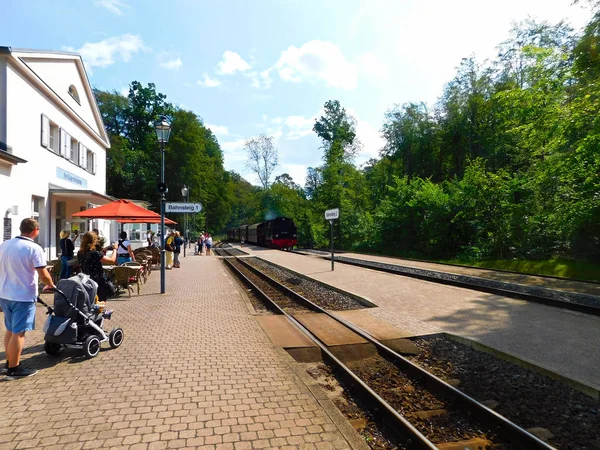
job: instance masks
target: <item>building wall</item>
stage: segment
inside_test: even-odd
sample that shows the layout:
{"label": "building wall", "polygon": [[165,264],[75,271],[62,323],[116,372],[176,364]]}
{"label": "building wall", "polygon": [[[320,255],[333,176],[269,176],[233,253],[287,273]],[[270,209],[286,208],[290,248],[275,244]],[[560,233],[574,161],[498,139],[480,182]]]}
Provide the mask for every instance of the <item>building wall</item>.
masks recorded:
{"label": "building wall", "polygon": [[[49,231],[49,220],[54,227],[55,219],[55,207],[48,202],[49,188],[91,190],[104,194],[106,187],[106,151],[103,145],[82,129],[37,88],[20,74],[8,59],[6,71],[6,88],[0,96],[6,95],[6,143],[12,147],[12,153],[28,161],[14,166],[0,166],[0,213],[4,217],[8,208],[18,205],[18,214],[8,216],[12,218],[12,237],[19,234],[18,226],[22,218],[32,217],[32,195],[40,200],[40,220],[42,224],[39,242],[46,249],[54,247],[54,231]],[[41,145],[42,113],[96,154],[96,174],[89,172]],[[67,87],[76,81],[82,84],[76,72],[67,71],[65,75]],[[68,214],[79,211],[80,202],[68,203]],[[72,76],[76,78],[72,81],[68,78]],[[83,94],[83,86],[78,94]],[[68,67],[62,63],[59,67]]]}
{"label": "building wall", "polygon": [[[48,84],[57,95],[66,103],[91,127],[98,133],[101,133],[94,118],[93,109],[93,100],[88,98],[77,66],[72,59],[30,59],[23,57],[24,62]],[[69,93],[70,84],[74,86],[79,96],[79,104]]]}

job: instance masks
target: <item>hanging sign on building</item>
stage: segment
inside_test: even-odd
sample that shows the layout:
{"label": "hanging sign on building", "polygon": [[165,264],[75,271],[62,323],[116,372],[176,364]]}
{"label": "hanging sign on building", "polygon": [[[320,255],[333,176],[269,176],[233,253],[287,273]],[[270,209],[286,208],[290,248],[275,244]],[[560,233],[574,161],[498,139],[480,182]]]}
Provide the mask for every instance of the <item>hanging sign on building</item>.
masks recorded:
{"label": "hanging sign on building", "polygon": [[57,179],[64,180],[85,189],[87,188],[87,180],[81,178],[61,168],[57,167]]}

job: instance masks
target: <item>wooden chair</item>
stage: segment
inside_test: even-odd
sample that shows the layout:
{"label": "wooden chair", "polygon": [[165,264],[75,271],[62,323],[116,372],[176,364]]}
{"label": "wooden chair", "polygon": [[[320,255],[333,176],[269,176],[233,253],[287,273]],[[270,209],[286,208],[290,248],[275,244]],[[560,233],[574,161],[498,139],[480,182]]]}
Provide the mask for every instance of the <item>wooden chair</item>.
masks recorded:
{"label": "wooden chair", "polygon": [[152,269],[152,256],[151,252],[146,252],[135,255],[136,262],[137,261],[144,261],[145,269],[147,272],[148,277],[151,273]]}
{"label": "wooden chair", "polygon": [[160,249],[157,247],[153,247],[151,248],[152,258],[152,264],[159,266],[160,264]]}
{"label": "wooden chair", "polygon": [[[141,277],[140,270],[136,268],[125,265],[121,266],[115,266],[113,270],[114,281],[117,286],[124,287],[128,292],[130,298],[131,296],[132,284],[137,284],[137,292],[140,296],[141,282]],[[127,264],[132,264],[130,263],[124,263]]]}
{"label": "wooden chair", "polygon": [[52,266],[51,273],[52,271],[52,276],[54,283],[57,283],[60,278],[61,271],[62,267],[62,263],[61,259],[57,259],[55,260],[51,260],[51,261],[47,263]]}
{"label": "wooden chair", "polygon": [[150,272],[149,268],[151,264],[152,263],[149,263],[148,259],[141,255],[136,255],[135,261],[130,262],[125,264],[130,265],[136,264],[142,267],[141,275],[142,275],[144,283],[145,284],[147,280],[147,278]]}

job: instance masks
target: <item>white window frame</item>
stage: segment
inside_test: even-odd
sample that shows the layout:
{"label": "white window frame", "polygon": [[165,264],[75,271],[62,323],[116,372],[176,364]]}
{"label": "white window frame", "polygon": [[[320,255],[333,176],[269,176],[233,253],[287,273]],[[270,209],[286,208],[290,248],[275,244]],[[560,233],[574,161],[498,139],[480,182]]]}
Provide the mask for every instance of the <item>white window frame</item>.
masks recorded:
{"label": "white window frame", "polygon": [[52,121],[48,121],[48,143],[47,148],[51,151],[56,154],[61,154],[61,140],[60,142],[61,131],[60,127]]}
{"label": "white window frame", "polygon": [[81,161],[80,162],[79,145],[79,141],[71,136],[69,136],[70,143],[69,148],[69,152],[68,159],[72,162],[77,165],[80,165]]}
{"label": "white window frame", "polygon": [[86,148],[86,165],[85,169],[89,172],[93,174],[95,174],[95,164],[94,166],[95,160],[95,155],[91,150]]}

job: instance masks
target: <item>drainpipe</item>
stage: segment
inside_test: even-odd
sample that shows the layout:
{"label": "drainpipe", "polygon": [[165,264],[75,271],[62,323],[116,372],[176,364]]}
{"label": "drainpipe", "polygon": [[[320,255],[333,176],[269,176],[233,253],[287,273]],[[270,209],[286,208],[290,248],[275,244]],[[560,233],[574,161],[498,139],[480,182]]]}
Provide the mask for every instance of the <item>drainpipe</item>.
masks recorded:
{"label": "drainpipe", "polygon": [[48,235],[47,239],[48,247],[47,253],[48,257],[48,260],[51,260],[52,236],[52,204],[53,194],[51,190],[49,191],[47,211],[48,229]]}

